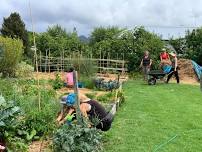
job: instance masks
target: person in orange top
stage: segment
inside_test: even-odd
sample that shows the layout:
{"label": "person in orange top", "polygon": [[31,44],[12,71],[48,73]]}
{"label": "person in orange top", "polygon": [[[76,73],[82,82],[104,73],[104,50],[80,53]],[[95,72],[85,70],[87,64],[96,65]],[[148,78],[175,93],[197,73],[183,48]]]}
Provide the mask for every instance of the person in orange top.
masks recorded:
{"label": "person in orange top", "polygon": [[163,48],[162,51],[164,51],[160,54],[160,58],[161,62],[160,64],[162,67],[166,65],[171,65],[170,57],[165,48]]}

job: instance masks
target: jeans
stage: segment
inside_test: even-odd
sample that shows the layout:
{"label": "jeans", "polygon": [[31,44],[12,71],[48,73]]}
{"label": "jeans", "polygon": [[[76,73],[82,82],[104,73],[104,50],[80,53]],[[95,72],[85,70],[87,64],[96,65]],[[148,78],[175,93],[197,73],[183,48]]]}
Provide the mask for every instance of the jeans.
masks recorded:
{"label": "jeans", "polygon": [[142,71],[143,69],[144,80],[148,80],[148,74],[150,71],[150,66],[143,66],[143,67]]}

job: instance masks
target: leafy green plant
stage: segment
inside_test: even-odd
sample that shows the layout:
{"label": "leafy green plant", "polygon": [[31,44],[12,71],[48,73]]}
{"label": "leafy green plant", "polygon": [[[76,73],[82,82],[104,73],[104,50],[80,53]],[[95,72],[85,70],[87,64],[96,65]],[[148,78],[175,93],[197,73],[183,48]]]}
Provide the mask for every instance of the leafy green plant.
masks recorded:
{"label": "leafy green plant", "polygon": [[124,93],[123,91],[118,91],[117,97],[120,99],[120,103],[124,103],[125,102],[125,98]]}
{"label": "leafy green plant", "polygon": [[96,95],[96,93],[94,92],[85,94],[87,97],[91,99],[95,99]]}
{"label": "leafy green plant", "polygon": [[56,73],[56,77],[55,80],[54,80],[52,85],[53,89],[57,90],[58,89],[62,88],[63,85],[63,81],[62,81],[60,76],[59,73]]}
{"label": "leafy green plant", "polygon": [[[19,104],[22,108],[24,111],[25,115],[25,119],[24,126],[21,127],[28,132],[28,136],[27,133],[23,134],[23,136],[27,138],[28,137],[33,136],[32,138],[37,138],[42,136],[46,134],[52,134],[52,131],[56,128],[56,124],[55,119],[59,110],[60,106],[58,101],[56,100],[55,95],[56,95],[54,90],[42,89],[40,89],[41,108],[39,111],[38,107],[37,96],[32,94],[32,92],[29,94],[22,96],[22,98],[20,99],[18,99]],[[36,132],[34,136],[32,135],[30,134],[34,134],[35,130]]]}
{"label": "leafy green plant", "polygon": [[113,101],[114,93],[115,92],[109,92],[105,94],[97,97],[97,99],[99,102],[108,103]]}
{"label": "leafy green plant", "polygon": [[53,148],[55,152],[96,152],[101,151],[102,147],[101,143],[102,135],[100,131],[99,131],[95,128],[88,128],[78,125],[66,125],[66,124],[57,130],[53,138]]}
{"label": "leafy green plant", "polygon": [[6,142],[7,148],[8,149],[17,151],[15,152],[26,151],[27,149],[27,147],[24,140],[22,138],[18,137],[17,136],[16,129],[18,126],[20,122],[19,118],[22,117],[20,107],[16,106],[14,102],[15,101],[6,101],[3,96],[0,96],[0,116],[1,114],[0,121],[0,137],[2,138],[3,142]]}

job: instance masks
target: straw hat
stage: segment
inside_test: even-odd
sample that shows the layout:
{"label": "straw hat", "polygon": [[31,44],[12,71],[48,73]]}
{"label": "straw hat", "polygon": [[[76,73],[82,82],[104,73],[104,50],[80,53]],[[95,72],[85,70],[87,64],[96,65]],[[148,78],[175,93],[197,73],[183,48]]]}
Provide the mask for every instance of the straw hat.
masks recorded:
{"label": "straw hat", "polygon": [[170,52],[169,54],[174,57],[177,55],[173,52]]}
{"label": "straw hat", "polygon": [[79,98],[80,102],[86,102],[92,100],[85,95],[86,94],[79,93]]}

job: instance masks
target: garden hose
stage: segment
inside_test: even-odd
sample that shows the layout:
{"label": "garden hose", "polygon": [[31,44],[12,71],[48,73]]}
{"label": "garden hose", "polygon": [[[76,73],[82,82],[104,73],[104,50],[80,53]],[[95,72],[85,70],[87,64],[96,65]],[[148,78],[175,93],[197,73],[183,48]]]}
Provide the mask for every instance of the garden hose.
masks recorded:
{"label": "garden hose", "polygon": [[[166,141],[156,146],[156,148],[152,151],[155,152],[156,152],[171,142],[179,136],[180,134],[177,134],[173,136]],[[183,134],[197,131],[202,130],[202,129],[193,129],[186,131],[182,133],[181,134]]]}

